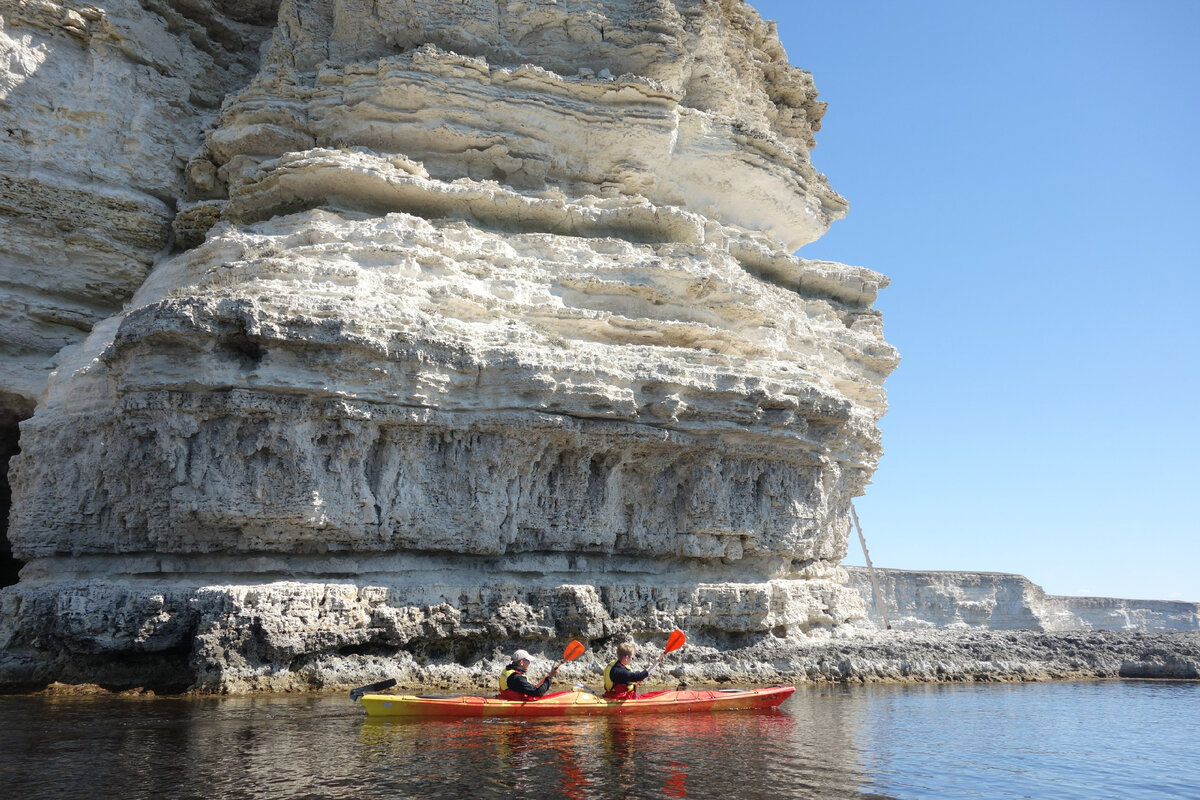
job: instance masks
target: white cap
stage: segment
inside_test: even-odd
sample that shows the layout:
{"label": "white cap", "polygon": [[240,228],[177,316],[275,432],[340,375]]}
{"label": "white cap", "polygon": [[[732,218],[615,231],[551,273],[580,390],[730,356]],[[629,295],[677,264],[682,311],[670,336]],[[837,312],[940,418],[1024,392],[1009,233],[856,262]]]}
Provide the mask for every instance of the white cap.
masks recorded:
{"label": "white cap", "polygon": [[519,649],[513,653],[512,661],[515,663],[524,660],[531,660],[531,656],[525,649]]}

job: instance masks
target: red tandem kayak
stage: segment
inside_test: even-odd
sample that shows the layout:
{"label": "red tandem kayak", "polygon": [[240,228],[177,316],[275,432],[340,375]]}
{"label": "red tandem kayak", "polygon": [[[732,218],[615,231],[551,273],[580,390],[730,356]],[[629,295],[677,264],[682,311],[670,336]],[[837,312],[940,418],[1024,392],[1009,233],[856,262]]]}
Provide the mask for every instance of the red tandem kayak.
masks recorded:
{"label": "red tandem kayak", "polygon": [[778,706],[794,692],[795,686],[774,686],[760,689],[670,690],[648,692],[628,700],[611,700],[585,691],[566,691],[548,694],[539,699],[516,701],[474,696],[451,697],[364,693],[359,699],[369,716],[434,717],[479,717],[588,715],[706,711],[730,709],[765,708]]}

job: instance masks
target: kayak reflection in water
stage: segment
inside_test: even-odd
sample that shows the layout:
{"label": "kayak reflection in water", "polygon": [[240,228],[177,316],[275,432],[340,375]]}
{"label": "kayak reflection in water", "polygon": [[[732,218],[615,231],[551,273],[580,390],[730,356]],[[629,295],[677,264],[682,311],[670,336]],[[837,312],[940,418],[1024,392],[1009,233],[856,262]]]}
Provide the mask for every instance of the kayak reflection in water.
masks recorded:
{"label": "kayak reflection in water", "polygon": [[637,683],[646,679],[653,670],[663,662],[662,654],[648,669],[635,672],[628,668],[636,652],[636,648],[634,644],[626,642],[617,646],[617,659],[609,663],[604,671],[604,684],[605,688],[604,697],[610,699],[634,699],[637,695]]}
{"label": "kayak reflection in water", "polygon": [[531,656],[527,651],[520,649],[513,654],[512,662],[505,667],[499,678],[499,686],[500,690],[498,695],[500,699],[521,701],[541,697],[547,692],[550,687],[552,678],[556,675],[560,664],[556,664],[542,682],[535,687],[526,677],[525,673],[529,668]]}

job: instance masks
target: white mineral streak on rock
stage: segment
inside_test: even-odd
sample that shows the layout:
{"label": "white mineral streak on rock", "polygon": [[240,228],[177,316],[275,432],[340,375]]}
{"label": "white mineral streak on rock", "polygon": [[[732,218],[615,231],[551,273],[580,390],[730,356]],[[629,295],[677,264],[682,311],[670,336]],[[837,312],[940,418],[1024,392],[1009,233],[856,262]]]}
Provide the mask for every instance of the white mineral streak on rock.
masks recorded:
{"label": "white mineral streak on rock", "polygon": [[[26,570],[2,600],[0,681],[84,672],[78,655],[142,654],[144,681],[185,671],[197,685],[234,690],[356,681],[384,656],[460,669],[515,645],[583,636],[602,649],[615,638],[687,628],[696,646],[726,650],[844,635],[865,612],[843,571],[850,499],[862,493],[880,455],[878,421],[886,407],[882,383],[897,362],[872,303],[887,279],[871,270],[790,256],[846,210],[807,159],[823,108],[807,74],[789,66],[771,28],[741,2],[514,2],[435,0],[382,3],[286,1],[257,76],[223,101],[219,116],[178,177],[164,166],[156,196],[182,201],[172,226],[182,251],[161,258],[126,306],[62,352],[13,462],[10,539]],[[115,157],[113,186],[142,186],[138,162]]]}
{"label": "white mineral streak on rock", "polygon": [[[876,568],[875,572],[880,589],[882,606],[890,624],[897,629],[978,628],[997,630],[1070,631],[1200,631],[1200,603],[1046,595],[1043,589],[1022,576],[1013,574],[942,571],[913,571]],[[883,618],[876,606],[869,576],[865,568],[847,567],[851,585],[861,594],[873,623],[882,627]]]}

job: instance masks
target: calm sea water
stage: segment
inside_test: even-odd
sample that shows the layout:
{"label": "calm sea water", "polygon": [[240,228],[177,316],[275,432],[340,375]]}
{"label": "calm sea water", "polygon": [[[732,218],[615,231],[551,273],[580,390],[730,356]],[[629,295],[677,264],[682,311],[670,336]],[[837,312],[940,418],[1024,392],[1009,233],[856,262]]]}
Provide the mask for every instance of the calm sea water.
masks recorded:
{"label": "calm sea water", "polygon": [[344,696],[233,699],[0,697],[0,796],[3,800],[90,798],[731,798],[738,800],[761,798],[1042,798],[1061,800],[1200,798],[1200,683],[1127,682],[802,688],[779,710],[564,720],[412,722],[371,720]]}

